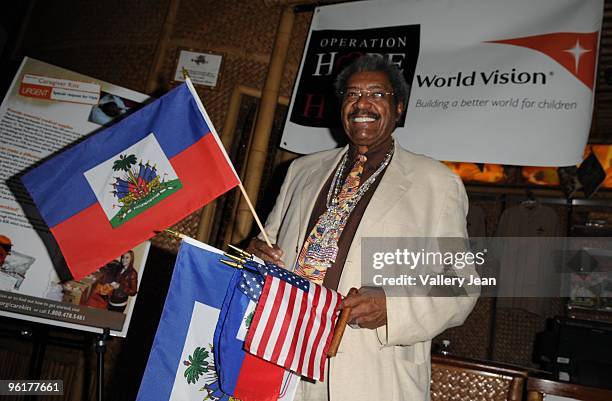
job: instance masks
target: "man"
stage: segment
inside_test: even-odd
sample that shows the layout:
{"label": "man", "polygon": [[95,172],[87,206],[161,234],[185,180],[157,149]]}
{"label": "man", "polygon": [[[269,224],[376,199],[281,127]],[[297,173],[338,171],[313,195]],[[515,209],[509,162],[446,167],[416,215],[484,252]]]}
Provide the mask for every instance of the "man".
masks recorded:
{"label": "man", "polygon": [[[460,179],[440,163],[404,150],[396,143],[391,135],[407,104],[409,87],[395,66],[376,56],[363,56],[338,75],[336,86],[342,100],[342,123],[350,144],[344,148],[312,154],[295,160],[290,167],[274,207],[266,223],[266,231],[275,245],[271,249],[259,238],[253,239],[247,249],[266,260],[285,266],[303,276],[346,295],[352,287],[361,287],[361,237],[466,237],[467,197]],[[475,298],[441,298],[394,296],[388,288],[363,287],[343,300],[343,307],[352,307],[349,319],[352,328],[347,328],[337,355],[329,360],[328,376],[325,383],[302,382],[297,397],[306,400],[429,400],[430,360],[430,340],[445,329],[462,323],[474,305]]]}

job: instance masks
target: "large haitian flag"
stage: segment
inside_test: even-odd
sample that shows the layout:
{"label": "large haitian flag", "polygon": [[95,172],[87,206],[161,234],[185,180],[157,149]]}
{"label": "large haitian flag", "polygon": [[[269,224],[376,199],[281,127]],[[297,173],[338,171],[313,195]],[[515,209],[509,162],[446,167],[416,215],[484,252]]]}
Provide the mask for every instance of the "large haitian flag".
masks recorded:
{"label": "large haitian flag", "polygon": [[203,108],[192,85],[183,84],[159,99],[109,128],[98,133],[54,157],[28,173],[22,179],[55,238],[74,277],[78,279],[105,265],[108,261],[180,220],[238,184],[239,180]]}

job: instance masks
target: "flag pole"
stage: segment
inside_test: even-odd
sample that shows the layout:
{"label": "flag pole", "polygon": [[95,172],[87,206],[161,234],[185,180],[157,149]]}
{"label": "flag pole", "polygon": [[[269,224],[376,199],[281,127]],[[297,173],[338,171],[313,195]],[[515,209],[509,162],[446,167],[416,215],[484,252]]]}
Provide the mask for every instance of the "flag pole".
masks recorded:
{"label": "flag pole", "polygon": [[[243,269],[243,265],[247,260],[241,257],[249,254],[243,251],[242,250],[241,256],[236,256],[228,253],[224,253],[223,256],[230,258],[232,260],[228,260],[220,259],[219,261],[230,267],[239,269]],[[182,240],[187,240],[203,244],[202,242],[195,239],[177,231],[170,229],[164,229],[163,232],[175,237],[179,238]]]}
{"label": "flag pole", "polygon": [[[261,232],[268,247],[272,248],[272,245],[263,225],[260,220],[246,191],[238,175],[235,170],[232,162],[226,152],[224,147],[210,123],[211,133],[212,133],[220,148],[239,181],[239,187],[255,220]],[[208,119],[204,110],[205,110],[200,98],[189,76],[187,69],[183,68],[182,73],[186,83],[190,90],[197,104],[208,124]]]}
{"label": "flag pole", "polygon": [[261,232],[268,247],[272,248],[272,245],[266,232],[255,210],[245,189],[242,183],[243,182],[239,182],[239,187],[243,195],[252,214]]}

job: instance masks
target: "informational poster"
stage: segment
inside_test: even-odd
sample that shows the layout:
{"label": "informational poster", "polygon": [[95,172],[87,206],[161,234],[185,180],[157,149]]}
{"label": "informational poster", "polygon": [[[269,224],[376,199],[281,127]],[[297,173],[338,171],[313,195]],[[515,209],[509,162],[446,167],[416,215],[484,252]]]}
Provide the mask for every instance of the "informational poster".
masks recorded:
{"label": "informational poster", "polygon": [[297,153],[310,153],[336,147],[341,130],[339,100],[334,91],[333,82],[340,71],[361,55],[377,53],[397,65],[411,86],[405,118],[397,124],[396,135],[403,148],[447,161],[537,166],[567,166],[581,163],[592,117],[598,49],[603,10],[603,0],[427,0],[389,0],[352,2],[320,7],[315,10],[281,143],[284,148]]}
{"label": "informational poster", "polygon": [[[20,176],[40,161],[128,113],[130,109],[147,100],[148,96],[30,58],[25,58],[0,106],[0,292],[0,315],[96,332],[108,327],[113,335],[126,336],[127,330],[149,248],[149,242],[144,243],[122,255],[80,281],[66,281],[64,262],[45,223],[37,217],[36,209],[20,181]],[[79,196],[73,193],[65,193],[66,197]]]}

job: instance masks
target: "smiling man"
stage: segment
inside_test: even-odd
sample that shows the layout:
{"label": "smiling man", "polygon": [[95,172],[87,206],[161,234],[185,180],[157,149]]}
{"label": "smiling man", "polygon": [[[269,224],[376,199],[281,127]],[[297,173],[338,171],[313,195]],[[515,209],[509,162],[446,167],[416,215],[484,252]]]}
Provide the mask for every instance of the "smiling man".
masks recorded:
{"label": "smiling man", "polygon": [[264,259],[281,265],[312,281],[347,294],[351,288],[360,288],[356,293],[345,298],[343,305],[352,308],[349,319],[352,329],[347,329],[336,357],[329,360],[328,376],[323,384],[302,381],[297,398],[303,400],[429,400],[430,352],[431,339],[445,329],[463,323],[476,301],[469,297],[443,298],[411,297],[391,289],[361,286],[361,237],[466,237],[467,197],[460,179],[439,162],[404,150],[395,141],[392,134],[408,102],[408,87],[400,71],[381,57],[369,55],[360,58],[341,72],[336,81],[336,88],[342,104],[342,124],[349,141],[349,146],[297,158],[290,167],[274,207],[266,223],[266,231],[275,244],[271,249],[259,238],[253,239],[247,249]]}

